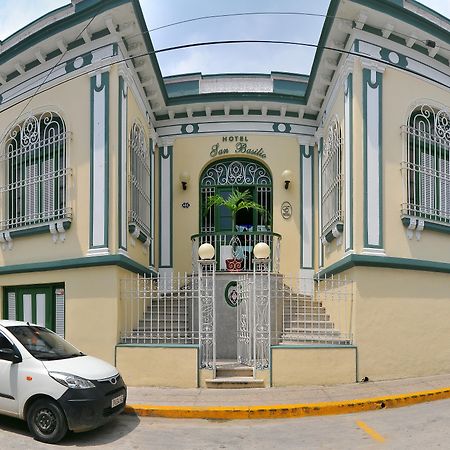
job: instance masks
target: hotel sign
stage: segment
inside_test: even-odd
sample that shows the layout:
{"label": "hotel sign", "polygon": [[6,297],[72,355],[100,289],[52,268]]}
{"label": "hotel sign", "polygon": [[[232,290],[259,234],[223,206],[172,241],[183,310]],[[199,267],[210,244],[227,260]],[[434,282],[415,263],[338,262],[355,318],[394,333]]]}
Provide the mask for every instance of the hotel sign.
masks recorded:
{"label": "hotel sign", "polygon": [[256,156],[265,159],[266,155],[263,148],[253,148],[248,145],[248,136],[235,135],[237,136],[222,136],[222,142],[212,145],[210,153],[210,158],[231,154],[239,154],[242,156],[247,155]]}

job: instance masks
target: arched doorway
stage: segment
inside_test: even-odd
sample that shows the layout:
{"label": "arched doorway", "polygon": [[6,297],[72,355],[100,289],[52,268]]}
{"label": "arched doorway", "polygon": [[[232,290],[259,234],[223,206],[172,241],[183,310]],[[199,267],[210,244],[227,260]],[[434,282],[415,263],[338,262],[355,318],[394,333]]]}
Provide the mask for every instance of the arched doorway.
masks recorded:
{"label": "arched doorway", "polygon": [[[267,168],[255,160],[240,158],[238,159],[228,159],[217,161],[209,165],[203,172],[200,179],[200,209],[201,213],[200,222],[200,233],[221,232],[265,232],[271,230],[272,205],[272,178]],[[237,213],[236,222],[236,229],[232,230],[231,212],[223,206],[207,209],[208,199],[217,193],[226,199],[233,190],[248,191],[252,199],[263,207],[267,211],[263,213],[252,210],[242,210]]]}

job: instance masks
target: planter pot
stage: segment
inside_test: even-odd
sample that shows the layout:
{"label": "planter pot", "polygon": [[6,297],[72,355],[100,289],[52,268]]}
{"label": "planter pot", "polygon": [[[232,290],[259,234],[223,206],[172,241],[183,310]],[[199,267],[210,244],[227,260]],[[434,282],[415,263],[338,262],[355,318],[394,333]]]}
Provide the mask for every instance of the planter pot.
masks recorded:
{"label": "planter pot", "polygon": [[231,258],[233,259],[227,259],[225,260],[226,266],[227,271],[232,272],[238,272],[242,270],[243,264],[243,259]]}

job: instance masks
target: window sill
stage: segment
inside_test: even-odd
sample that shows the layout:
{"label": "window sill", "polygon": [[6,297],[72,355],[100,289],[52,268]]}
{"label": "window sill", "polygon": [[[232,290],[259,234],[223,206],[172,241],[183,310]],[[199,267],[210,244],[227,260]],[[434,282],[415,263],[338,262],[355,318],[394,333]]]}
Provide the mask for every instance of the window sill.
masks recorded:
{"label": "window sill", "polygon": [[133,222],[128,224],[128,229],[131,235],[136,239],[148,246],[150,245],[150,242],[151,238],[135,223]]}
{"label": "window sill", "polygon": [[344,229],[344,224],[341,222],[336,222],[324,232],[321,237],[321,242],[326,245],[330,243],[335,239],[339,238],[342,234]]}
{"label": "window sill", "polygon": [[435,222],[428,219],[425,219],[418,216],[405,216],[401,219],[403,224],[411,233],[411,235],[414,231],[419,232],[425,229],[445,233],[450,235],[450,224],[440,223]]}
{"label": "window sill", "polygon": [[62,225],[62,230],[58,231],[61,229],[61,225],[57,231],[60,232],[65,231],[69,229],[71,225],[71,219],[64,219],[59,221],[51,221],[51,222],[34,225],[29,225],[16,228],[12,228],[3,230],[0,233],[1,236],[7,235],[11,238],[15,238],[25,236],[44,233],[52,232],[52,226],[56,229],[55,224],[57,223]]}

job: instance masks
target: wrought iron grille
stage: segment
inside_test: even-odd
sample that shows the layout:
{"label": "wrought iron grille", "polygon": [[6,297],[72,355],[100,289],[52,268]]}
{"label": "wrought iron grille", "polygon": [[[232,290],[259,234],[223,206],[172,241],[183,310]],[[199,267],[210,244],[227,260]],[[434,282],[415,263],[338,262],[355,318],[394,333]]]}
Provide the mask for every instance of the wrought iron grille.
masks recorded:
{"label": "wrought iron grille", "polygon": [[322,186],[322,234],[326,233],[334,223],[343,221],[342,194],[342,142],[340,125],[336,117],[334,118],[328,128],[323,153],[321,172]]}
{"label": "wrought iron grille", "polygon": [[45,112],[38,115],[30,115],[22,122],[14,126],[7,135],[4,150],[0,157],[3,169],[0,173],[1,179],[0,192],[2,196],[2,209],[0,224],[1,230],[11,230],[19,228],[28,227],[72,217],[72,211],[68,204],[68,176],[71,172],[68,163],[67,141],[68,133],[64,122],[60,116],[53,112]]}
{"label": "wrought iron grille", "polygon": [[[243,188],[255,188],[254,195],[254,200],[264,208],[266,212],[257,214],[255,227],[247,228],[246,231],[266,231],[270,231],[270,213],[272,206],[272,179],[270,174],[264,166],[254,161],[237,159],[231,159],[217,162],[208,167],[202,174],[200,183],[201,189],[200,193],[202,214],[201,223],[201,232],[204,233],[214,232],[219,228],[216,222],[218,219],[214,208],[206,209],[208,199],[216,194],[218,187]],[[245,231],[246,230],[232,230],[233,231]]]}
{"label": "wrought iron grille", "polygon": [[423,104],[413,110],[409,116],[408,123],[403,129],[406,139],[405,151],[402,164],[402,170],[404,185],[404,197],[402,207],[402,214],[443,223],[450,223],[450,114],[447,108],[439,110],[430,106]]}
{"label": "wrought iron grille", "polygon": [[198,309],[196,279],[185,273],[184,274],[162,275],[151,277],[136,275],[121,281],[121,320],[122,324],[121,343],[136,344],[199,344]]}
{"label": "wrought iron grille", "polygon": [[150,153],[146,137],[143,128],[135,122],[132,127],[130,135],[131,163],[130,183],[131,199],[131,204],[129,214],[129,222],[136,225],[148,236],[150,236],[150,216],[151,201],[150,182],[151,178],[150,159]]}

